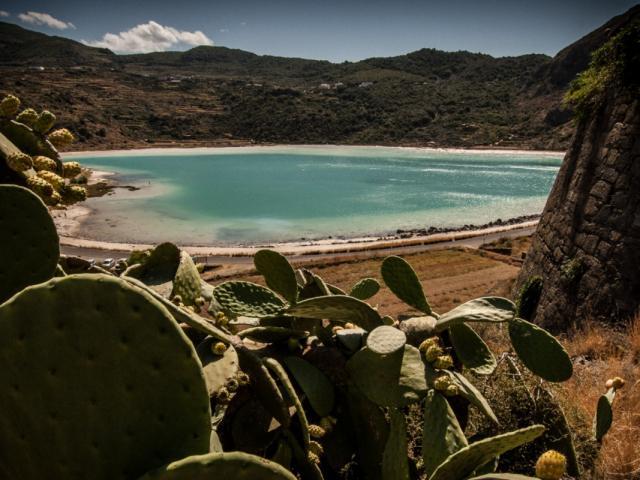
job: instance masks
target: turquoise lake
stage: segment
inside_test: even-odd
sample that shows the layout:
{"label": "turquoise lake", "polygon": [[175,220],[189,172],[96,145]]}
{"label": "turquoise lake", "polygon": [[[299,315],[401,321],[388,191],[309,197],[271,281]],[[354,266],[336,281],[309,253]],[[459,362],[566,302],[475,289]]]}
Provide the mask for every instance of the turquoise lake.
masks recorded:
{"label": "turquoise lake", "polygon": [[86,204],[94,211],[84,223],[80,236],[104,241],[155,242],[164,240],[188,244],[243,244],[323,238],[330,236],[352,237],[390,233],[398,229],[463,226],[541,212],[561,162],[560,154],[537,154],[473,152],[450,152],[431,150],[375,147],[257,147],[253,148],[154,152],[129,152],[75,156],[74,160],[96,169],[116,172],[119,183],[140,186],[140,190],[132,192],[119,189],[115,195],[91,199]]}

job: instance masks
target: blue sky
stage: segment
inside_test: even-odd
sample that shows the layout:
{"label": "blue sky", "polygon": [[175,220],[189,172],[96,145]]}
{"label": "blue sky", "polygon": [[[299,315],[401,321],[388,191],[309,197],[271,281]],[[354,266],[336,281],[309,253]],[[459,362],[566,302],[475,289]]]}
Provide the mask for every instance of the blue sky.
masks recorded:
{"label": "blue sky", "polygon": [[396,55],[427,47],[451,51],[466,50],[500,56],[539,53],[553,55],[567,45],[634,5],[638,1],[612,0],[533,1],[521,0],[386,0],[314,0],[99,0],[4,0],[0,5],[0,19],[49,34],[59,35],[120,51],[183,50],[199,44],[212,44],[251,51],[255,53],[331,60],[335,62],[360,60],[367,57]]}

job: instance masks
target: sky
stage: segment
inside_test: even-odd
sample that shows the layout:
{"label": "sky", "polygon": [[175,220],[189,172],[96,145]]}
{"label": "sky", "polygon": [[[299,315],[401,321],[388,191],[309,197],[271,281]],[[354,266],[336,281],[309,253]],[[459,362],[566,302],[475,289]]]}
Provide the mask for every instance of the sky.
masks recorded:
{"label": "sky", "polygon": [[215,45],[241,49],[261,54],[329,60],[334,62],[355,61],[370,57],[399,55],[423,48],[433,48],[449,51],[465,50],[499,56],[541,53],[551,55],[633,6],[638,1],[614,0],[389,0],[102,0],[1,0],[0,5],[0,21],[12,22],[33,30],[74,39],[90,45],[109,48],[117,53],[125,53],[187,49],[197,45]]}

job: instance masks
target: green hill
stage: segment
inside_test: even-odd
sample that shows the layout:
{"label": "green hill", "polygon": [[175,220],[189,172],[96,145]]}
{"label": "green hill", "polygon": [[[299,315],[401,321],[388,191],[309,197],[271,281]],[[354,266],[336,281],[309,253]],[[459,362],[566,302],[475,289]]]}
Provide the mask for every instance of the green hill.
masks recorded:
{"label": "green hill", "polygon": [[36,33],[8,23],[0,23],[0,89],[32,100],[35,108],[47,105],[61,113],[61,122],[80,136],[80,148],[118,148],[154,144],[212,145],[246,143],[321,143],[453,146],[493,146],[550,149],[565,149],[572,133],[571,114],[560,105],[568,81],[585,66],[591,52],[620,27],[639,15],[637,6],[560,52],[554,59],[541,54],[497,58],[484,54],[423,49],[403,55],[336,64],[324,61],[258,55],[236,49],[202,46],[183,52],[160,52],[132,55],[117,55],[105,49],[92,48],[68,39]]}

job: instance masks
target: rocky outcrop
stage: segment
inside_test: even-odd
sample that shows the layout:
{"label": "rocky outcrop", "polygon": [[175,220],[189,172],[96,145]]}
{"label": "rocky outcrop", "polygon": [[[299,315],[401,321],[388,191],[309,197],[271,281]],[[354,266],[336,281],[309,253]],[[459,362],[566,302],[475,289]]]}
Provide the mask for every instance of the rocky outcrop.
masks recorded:
{"label": "rocky outcrop", "polygon": [[589,318],[610,322],[626,319],[640,308],[640,110],[638,95],[626,89],[610,88],[600,105],[588,117],[580,121],[572,146],[566,155],[550,195],[516,286],[517,289],[533,276],[543,276],[543,289],[534,318],[535,322],[555,330],[561,330]]}

